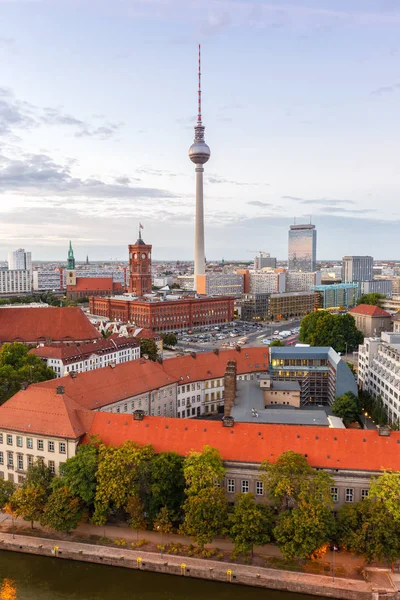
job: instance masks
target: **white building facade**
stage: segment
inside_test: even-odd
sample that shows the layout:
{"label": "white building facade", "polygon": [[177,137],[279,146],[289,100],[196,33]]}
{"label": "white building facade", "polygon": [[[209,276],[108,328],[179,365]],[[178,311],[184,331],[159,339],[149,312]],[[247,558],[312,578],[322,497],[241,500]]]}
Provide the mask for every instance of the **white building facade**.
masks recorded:
{"label": "white building facade", "polygon": [[31,252],[27,252],[21,248],[9,253],[8,256],[8,266],[9,270],[15,270],[32,271],[32,263]]}
{"label": "white building facade", "polygon": [[281,293],[285,291],[286,287],[286,273],[282,272],[266,271],[261,270],[261,271],[249,271],[250,281],[250,292],[254,294],[259,293]]}
{"label": "white building facade", "polygon": [[32,276],[30,270],[0,270],[0,294],[12,294],[29,293],[32,289]]}
{"label": "white building facade", "polygon": [[321,284],[321,272],[318,271],[316,272],[287,271],[286,276],[286,292],[299,291],[306,291],[311,290],[313,286]]}

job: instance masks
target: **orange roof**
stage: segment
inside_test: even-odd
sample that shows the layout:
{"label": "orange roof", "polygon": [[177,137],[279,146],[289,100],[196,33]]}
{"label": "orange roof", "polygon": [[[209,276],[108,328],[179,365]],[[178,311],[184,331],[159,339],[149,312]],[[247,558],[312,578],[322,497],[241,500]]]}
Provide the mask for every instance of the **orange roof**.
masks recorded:
{"label": "orange roof", "polygon": [[88,319],[79,307],[72,307],[56,308],[52,307],[34,308],[24,308],[0,308],[0,342],[30,342],[49,339],[56,341],[78,341],[98,339],[101,335]]}
{"label": "orange roof", "polygon": [[65,394],[57,394],[55,389],[45,389],[41,387],[32,386],[24,391],[20,391],[0,407],[0,419],[2,428],[17,431],[22,431],[27,433],[47,435],[56,437],[77,439],[89,430],[94,413],[83,409],[74,399]]}
{"label": "orange roof", "polygon": [[391,315],[387,312],[377,306],[364,304],[361,304],[349,310],[349,312],[352,314],[362,315],[374,317],[390,317]]}
{"label": "orange roof", "polygon": [[285,451],[290,450],[305,455],[311,466],[330,469],[346,469],[366,471],[377,471],[384,468],[396,470],[400,470],[400,432],[391,432],[390,437],[379,436],[377,431],[366,431],[317,427],[244,423],[235,423],[233,428],[224,427],[220,421],[197,420],[156,417],[145,417],[143,421],[134,420],[131,415],[127,415],[96,412],[87,435],[97,435],[105,444],[118,446],[128,440],[132,440],[141,444],[152,444],[156,452],[175,451],[184,456],[191,451],[201,451],[206,444],[218,449],[225,461],[235,461],[247,463],[260,463],[264,458],[274,462]]}
{"label": "orange roof", "polygon": [[112,292],[113,290],[113,281],[112,277],[98,277],[100,278],[92,277],[76,277],[76,285],[69,285],[68,289],[76,291],[102,291],[106,290]]}
{"label": "orange roof", "polygon": [[140,343],[133,338],[119,337],[115,334],[106,339],[99,339],[93,342],[78,344],[55,344],[44,346],[40,346],[29,351],[29,354],[33,354],[41,358],[52,358],[61,360],[66,364],[87,358],[94,353],[102,355],[121,349],[128,347],[137,347]]}

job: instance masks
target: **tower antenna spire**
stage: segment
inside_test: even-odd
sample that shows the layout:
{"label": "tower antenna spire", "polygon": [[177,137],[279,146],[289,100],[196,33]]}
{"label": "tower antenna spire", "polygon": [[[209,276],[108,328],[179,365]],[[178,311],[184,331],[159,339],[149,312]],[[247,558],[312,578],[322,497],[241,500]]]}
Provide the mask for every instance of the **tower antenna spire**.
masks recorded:
{"label": "tower antenna spire", "polygon": [[198,112],[197,121],[198,125],[202,125],[201,103],[201,46],[199,43],[198,48]]}

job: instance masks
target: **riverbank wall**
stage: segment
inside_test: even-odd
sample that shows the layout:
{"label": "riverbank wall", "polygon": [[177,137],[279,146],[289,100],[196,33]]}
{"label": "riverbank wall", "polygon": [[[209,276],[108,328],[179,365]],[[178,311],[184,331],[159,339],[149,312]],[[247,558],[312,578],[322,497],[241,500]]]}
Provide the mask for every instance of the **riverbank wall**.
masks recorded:
{"label": "riverbank wall", "polygon": [[0,550],[26,553],[62,559],[67,559],[172,575],[191,578],[197,578],[234,584],[238,584],[346,600],[377,600],[379,596],[396,597],[388,579],[388,586],[379,590],[374,589],[369,582],[340,578],[333,578],[325,576],[262,568],[195,558],[185,558],[177,556],[164,556],[154,553],[65,541],[58,542],[44,538],[0,533]]}

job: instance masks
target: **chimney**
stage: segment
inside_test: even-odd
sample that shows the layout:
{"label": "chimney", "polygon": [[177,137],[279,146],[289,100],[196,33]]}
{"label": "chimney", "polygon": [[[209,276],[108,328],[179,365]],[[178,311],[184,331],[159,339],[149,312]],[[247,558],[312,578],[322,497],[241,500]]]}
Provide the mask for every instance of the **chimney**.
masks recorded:
{"label": "chimney", "polygon": [[134,420],[136,420],[140,421],[144,420],[144,411],[138,409],[134,411],[133,416]]}
{"label": "chimney", "polygon": [[236,361],[232,360],[227,362],[227,366],[224,377],[224,417],[230,417],[231,409],[235,402],[236,392]]}
{"label": "chimney", "polygon": [[196,357],[196,352],[191,352],[191,357],[195,359]]}
{"label": "chimney", "polygon": [[241,347],[240,345],[236,345],[235,349],[237,352],[241,352]]}
{"label": "chimney", "polygon": [[387,425],[377,425],[378,435],[381,436],[389,437],[391,434],[391,428]]}
{"label": "chimney", "polygon": [[234,425],[234,418],[230,416],[225,416],[222,418],[223,426],[224,427],[233,427]]}
{"label": "chimney", "polygon": [[112,363],[109,363],[110,368],[114,369],[116,367],[116,363],[114,362],[110,362]]}
{"label": "chimney", "polygon": [[213,350],[214,354],[218,356],[219,354],[219,350],[220,349],[216,348]]}
{"label": "chimney", "polygon": [[71,378],[75,378],[77,377],[77,373],[75,371],[71,371],[70,374]]}
{"label": "chimney", "polygon": [[64,386],[57,386],[56,389],[56,394],[58,395],[62,395],[65,393],[65,389]]}

